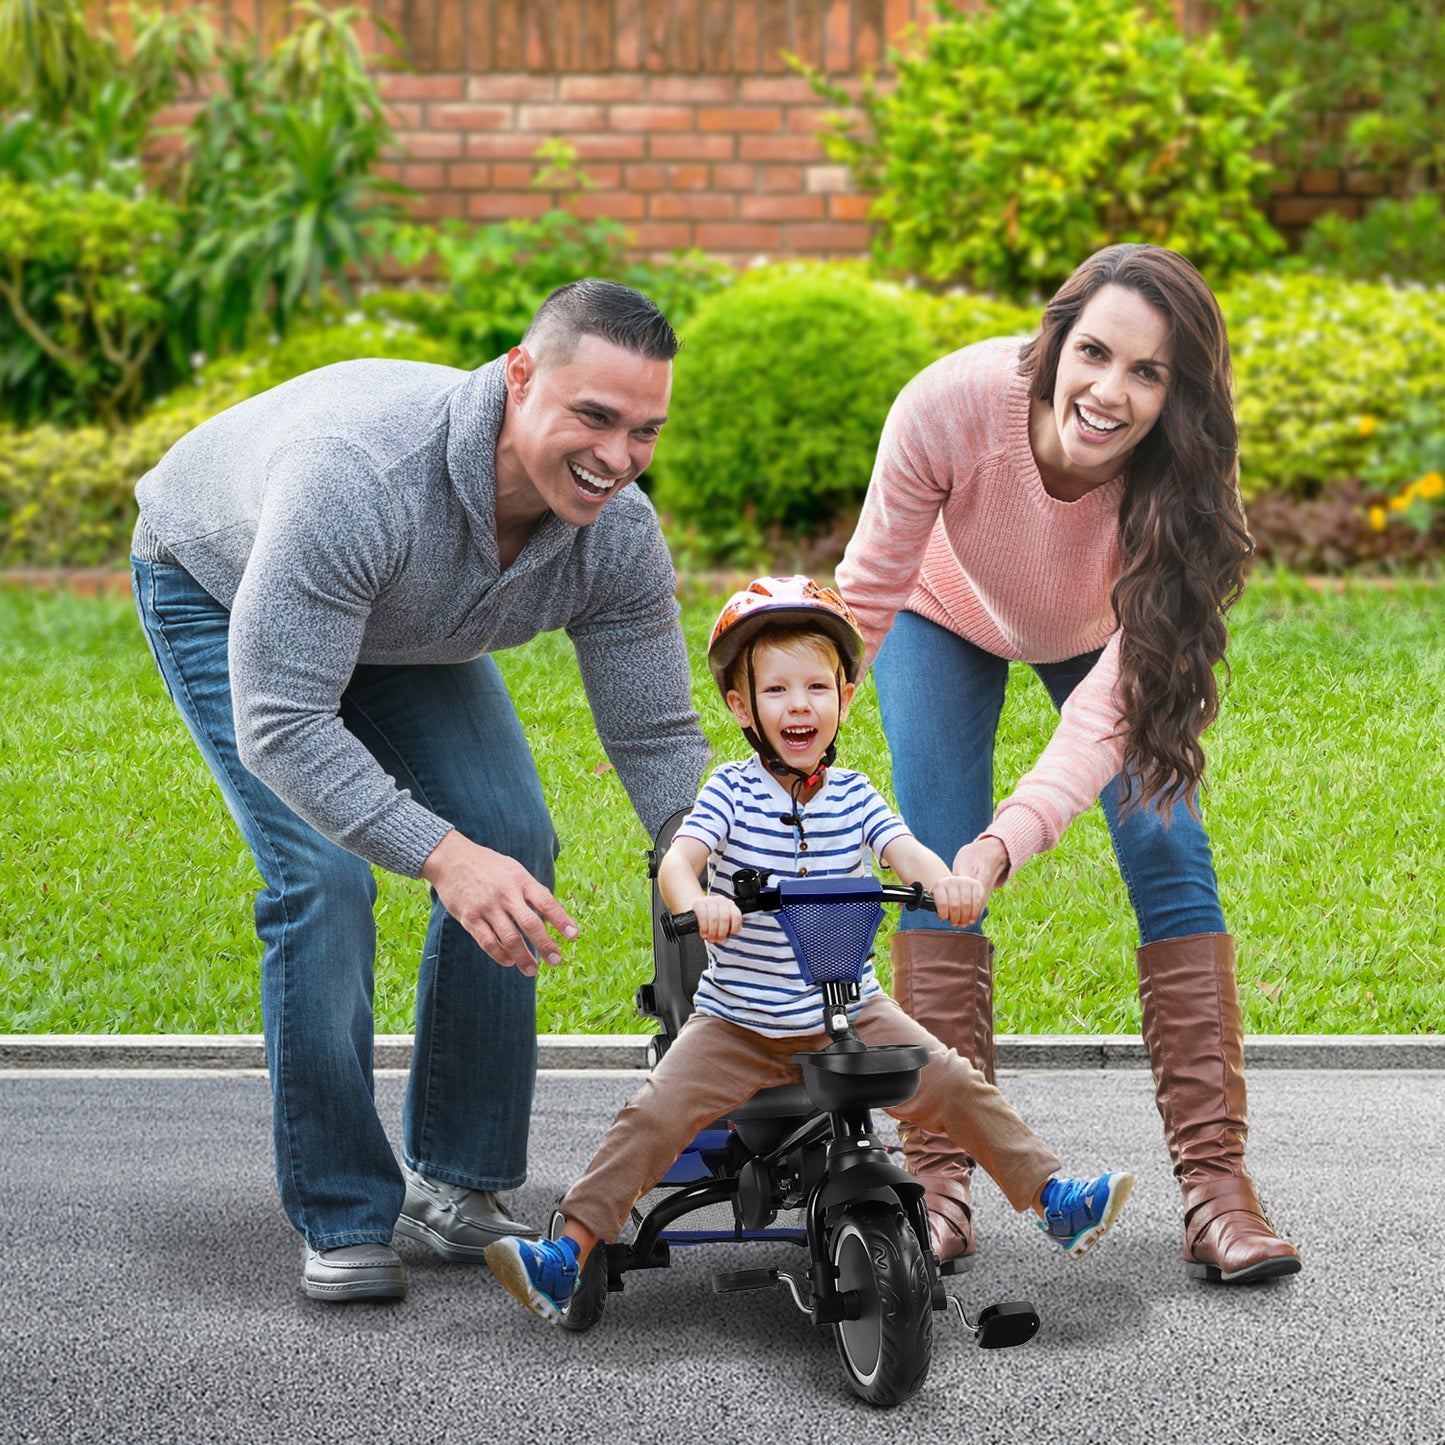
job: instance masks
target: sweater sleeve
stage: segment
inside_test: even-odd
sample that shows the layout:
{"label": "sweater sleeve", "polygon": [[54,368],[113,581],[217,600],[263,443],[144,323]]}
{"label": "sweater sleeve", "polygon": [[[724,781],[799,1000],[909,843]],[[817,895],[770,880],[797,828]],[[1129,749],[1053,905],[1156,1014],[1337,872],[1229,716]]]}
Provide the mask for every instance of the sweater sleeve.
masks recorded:
{"label": "sweater sleeve", "polygon": [[365,746],[342,724],[339,702],[355,668],[371,609],[403,544],[369,460],[342,442],[331,441],[292,446],[272,459],[256,540],[234,601],[229,634],[231,680],[238,752],[243,764],[302,818],[335,843],[384,868],[413,878],[451,826],[400,790]]}
{"label": "sweater sleeve", "polygon": [[840,589],[858,619],[866,644],[864,667],[870,666],[893,624],[897,611],[905,605],[917,581],[929,539],[955,479],[951,472],[940,476],[925,441],[929,429],[923,412],[934,381],[927,370],[908,384],[889,410],[859,521],[835,575]]}
{"label": "sweater sleeve", "polygon": [[675,593],[676,573],[656,522],[642,533],[637,552],[616,562],[619,589],[606,605],[569,626],[589,704],[601,740],[649,837],[676,811],[694,802],[710,751],[692,703],[690,671]]}
{"label": "sweater sleeve", "polygon": [[1101,790],[1122,767],[1126,741],[1119,730],[1120,714],[1118,695],[1120,633],[1116,631],[1092,668],[1063,705],[1059,725],[1033,767],[999,805],[985,834],[1000,839],[1008,852],[1010,877],[1031,857],[1056,845],[1067,826],[1096,800]]}

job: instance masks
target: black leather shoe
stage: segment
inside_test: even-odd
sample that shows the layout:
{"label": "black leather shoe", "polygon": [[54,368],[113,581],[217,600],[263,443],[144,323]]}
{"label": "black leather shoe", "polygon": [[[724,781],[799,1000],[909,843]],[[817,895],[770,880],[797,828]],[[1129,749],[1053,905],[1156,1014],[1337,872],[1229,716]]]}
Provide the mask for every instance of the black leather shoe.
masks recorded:
{"label": "black leather shoe", "polygon": [[303,1290],[311,1298],[334,1302],[404,1298],[407,1291],[407,1279],[404,1263],[390,1246],[374,1243],[365,1243],[322,1251],[308,1250],[303,1268]]}
{"label": "black leather shoe", "polygon": [[540,1232],[514,1219],[495,1191],[475,1190],[431,1180],[407,1169],[405,1200],[394,1231],[425,1244],[452,1261],[482,1263],[485,1249],[500,1238],[511,1236],[538,1238]]}

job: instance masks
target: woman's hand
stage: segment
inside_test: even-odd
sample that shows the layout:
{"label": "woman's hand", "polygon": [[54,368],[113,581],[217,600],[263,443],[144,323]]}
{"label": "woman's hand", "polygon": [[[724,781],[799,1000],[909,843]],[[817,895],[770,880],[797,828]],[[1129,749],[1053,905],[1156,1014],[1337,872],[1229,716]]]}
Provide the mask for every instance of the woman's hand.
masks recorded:
{"label": "woman's hand", "polygon": [[983,892],[982,904],[1007,874],[1009,867],[1008,853],[1001,840],[991,835],[985,835],[962,847],[955,856],[952,870],[953,874],[974,879],[981,885]]}

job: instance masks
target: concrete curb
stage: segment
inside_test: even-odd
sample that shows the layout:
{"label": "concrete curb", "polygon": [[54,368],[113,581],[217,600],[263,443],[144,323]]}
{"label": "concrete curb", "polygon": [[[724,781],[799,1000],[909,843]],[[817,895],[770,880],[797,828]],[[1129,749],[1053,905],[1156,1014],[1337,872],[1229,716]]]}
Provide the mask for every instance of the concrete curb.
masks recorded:
{"label": "concrete curb", "polygon": [[[153,1069],[245,1071],[265,1069],[264,1046],[260,1035],[35,1035],[0,1035],[0,1074],[7,1070]],[[1249,1068],[1360,1070],[1445,1070],[1445,1035],[1256,1035],[1246,1039],[1246,1061]],[[1000,1035],[997,1041],[997,1065],[1004,1070],[1087,1070],[1147,1068],[1148,1058],[1140,1038],[1126,1035]],[[543,1035],[539,1037],[539,1068],[546,1070],[646,1069],[648,1035]],[[378,1035],[374,1060],[377,1069],[406,1069],[410,1065],[413,1041],[410,1035]]]}

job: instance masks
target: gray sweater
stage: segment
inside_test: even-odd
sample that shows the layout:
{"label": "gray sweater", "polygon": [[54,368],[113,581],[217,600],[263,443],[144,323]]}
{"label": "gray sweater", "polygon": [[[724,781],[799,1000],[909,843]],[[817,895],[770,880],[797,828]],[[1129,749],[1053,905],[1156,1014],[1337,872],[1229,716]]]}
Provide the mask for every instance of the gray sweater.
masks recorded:
{"label": "gray sweater", "polygon": [[634,485],[610,500],[593,523],[579,529],[547,513],[512,566],[499,570],[494,520],[496,444],[506,403],[501,359],[471,373],[423,363],[364,359],[321,368],[231,408],[184,436],[136,486],[142,515],[133,544],[137,557],[178,562],[230,612],[229,659],[238,749],[245,766],[321,833],[373,863],[413,878],[451,826],[401,790],[339,719],[339,701],[357,664],[450,664],[523,643],[543,631],[565,628],[574,646],[599,736],[649,836],[674,810],[692,803],[709,751],[694,709],[672,565],[651,503]]}

